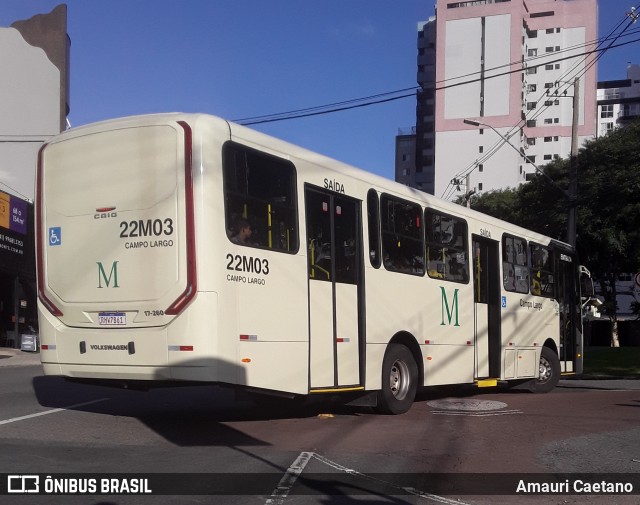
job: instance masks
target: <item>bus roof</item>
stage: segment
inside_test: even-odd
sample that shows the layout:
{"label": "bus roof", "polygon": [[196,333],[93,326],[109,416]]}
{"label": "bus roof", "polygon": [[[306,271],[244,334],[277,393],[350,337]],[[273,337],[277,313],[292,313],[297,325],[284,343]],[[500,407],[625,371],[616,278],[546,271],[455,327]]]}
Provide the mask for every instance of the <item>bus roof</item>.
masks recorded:
{"label": "bus roof", "polygon": [[230,139],[241,142],[246,141],[259,146],[272,153],[288,159],[298,159],[348,177],[357,179],[378,190],[411,200],[418,201],[424,205],[436,208],[441,211],[474,219],[544,243],[554,243],[567,251],[573,251],[573,247],[566,243],[452,202],[443,200],[435,196],[337,160],[261,132],[216,116],[204,113],[187,113],[173,112],[131,116],[106,120],[73,128],[62,133],[59,137],[70,137],[87,134],[117,127],[139,126],[181,121],[189,123],[194,128],[194,139],[198,139],[198,124],[204,123],[215,124],[219,127],[220,123],[226,124],[229,131]]}

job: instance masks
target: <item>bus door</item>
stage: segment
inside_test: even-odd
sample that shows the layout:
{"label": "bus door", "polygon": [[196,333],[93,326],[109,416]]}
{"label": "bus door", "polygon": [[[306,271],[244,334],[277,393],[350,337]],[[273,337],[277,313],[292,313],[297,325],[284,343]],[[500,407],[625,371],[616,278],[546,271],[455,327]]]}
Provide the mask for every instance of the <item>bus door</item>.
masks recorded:
{"label": "bus door", "polygon": [[580,302],[576,293],[577,285],[575,261],[573,257],[558,251],[557,258],[557,294],[560,311],[560,326],[559,330],[560,340],[560,359],[561,373],[581,373],[576,368],[576,354],[581,351],[581,325]]}
{"label": "bus door", "polygon": [[499,249],[499,242],[482,237],[473,235],[472,240],[473,253],[474,317],[476,378],[500,378],[501,348],[501,299]]}
{"label": "bus door", "polygon": [[308,186],[305,190],[308,267],[310,350],[310,390],[332,389],[359,386],[363,382],[362,337],[363,324],[360,307],[364,298],[361,290],[363,277],[361,227],[361,202],[343,195],[327,192]]}

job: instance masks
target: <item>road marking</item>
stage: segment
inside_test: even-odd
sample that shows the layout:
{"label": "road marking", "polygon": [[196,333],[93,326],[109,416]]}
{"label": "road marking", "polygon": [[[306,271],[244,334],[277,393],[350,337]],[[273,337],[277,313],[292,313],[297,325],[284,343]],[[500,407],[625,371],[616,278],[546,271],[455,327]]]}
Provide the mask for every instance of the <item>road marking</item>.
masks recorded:
{"label": "road marking", "polygon": [[97,403],[104,401],[109,400],[109,398],[103,398],[101,399],[94,400],[87,402],[81,403],[68,406],[63,408],[59,408],[37,413],[5,420],[0,421],[0,425],[9,424],[15,422],[26,420],[41,416],[55,413],[80,407]]}
{"label": "road marking", "polygon": [[324,464],[336,470],[365,479],[386,485],[399,491],[403,494],[407,493],[431,500],[433,502],[449,505],[470,505],[460,500],[452,499],[424,492],[411,487],[403,487],[387,481],[365,474],[344,466],[321,455],[313,452],[302,452],[289,468],[272,494],[270,499],[267,500],[266,505],[281,505],[293,486],[298,477],[312,457]]}
{"label": "road marking", "polygon": [[270,497],[265,503],[265,505],[281,505],[284,501],[293,487],[298,477],[302,472],[314,453],[306,452],[301,452],[300,454],[287,470],[272,493]]}

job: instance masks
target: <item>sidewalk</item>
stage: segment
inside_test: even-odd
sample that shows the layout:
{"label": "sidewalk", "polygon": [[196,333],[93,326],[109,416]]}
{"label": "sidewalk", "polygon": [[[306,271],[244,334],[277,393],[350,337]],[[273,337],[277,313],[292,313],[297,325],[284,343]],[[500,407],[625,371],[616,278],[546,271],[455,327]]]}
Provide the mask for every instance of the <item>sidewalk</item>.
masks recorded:
{"label": "sidewalk", "polygon": [[11,348],[0,348],[0,367],[15,366],[27,366],[40,365],[40,352],[26,352],[19,349]]}

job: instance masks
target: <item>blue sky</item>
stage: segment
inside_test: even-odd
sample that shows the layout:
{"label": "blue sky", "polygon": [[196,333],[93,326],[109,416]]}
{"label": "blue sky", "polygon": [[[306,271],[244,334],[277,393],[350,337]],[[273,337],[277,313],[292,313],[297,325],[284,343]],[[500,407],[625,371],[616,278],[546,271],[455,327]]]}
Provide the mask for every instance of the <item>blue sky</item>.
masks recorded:
{"label": "blue sky", "polygon": [[[231,119],[239,119],[344,101],[416,86],[416,42],[418,22],[434,14],[434,0],[68,0],[68,32],[71,38],[71,123],[75,126],[118,116],[171,111],[205,112]],[[253,126],[262,131],[393,179],[395,138],[398,128],[415,125],[415,99],[405,98],[384,104],[331,114]],[[61,0],[0,0],[0,26],[9,26],[12,22],[51,11]],[[640,64],[639,42],[608,52],[599,62],[599,80],[624,79],[627,61]],[[638,0],[600,0],[600,37],[615,27]]]}

